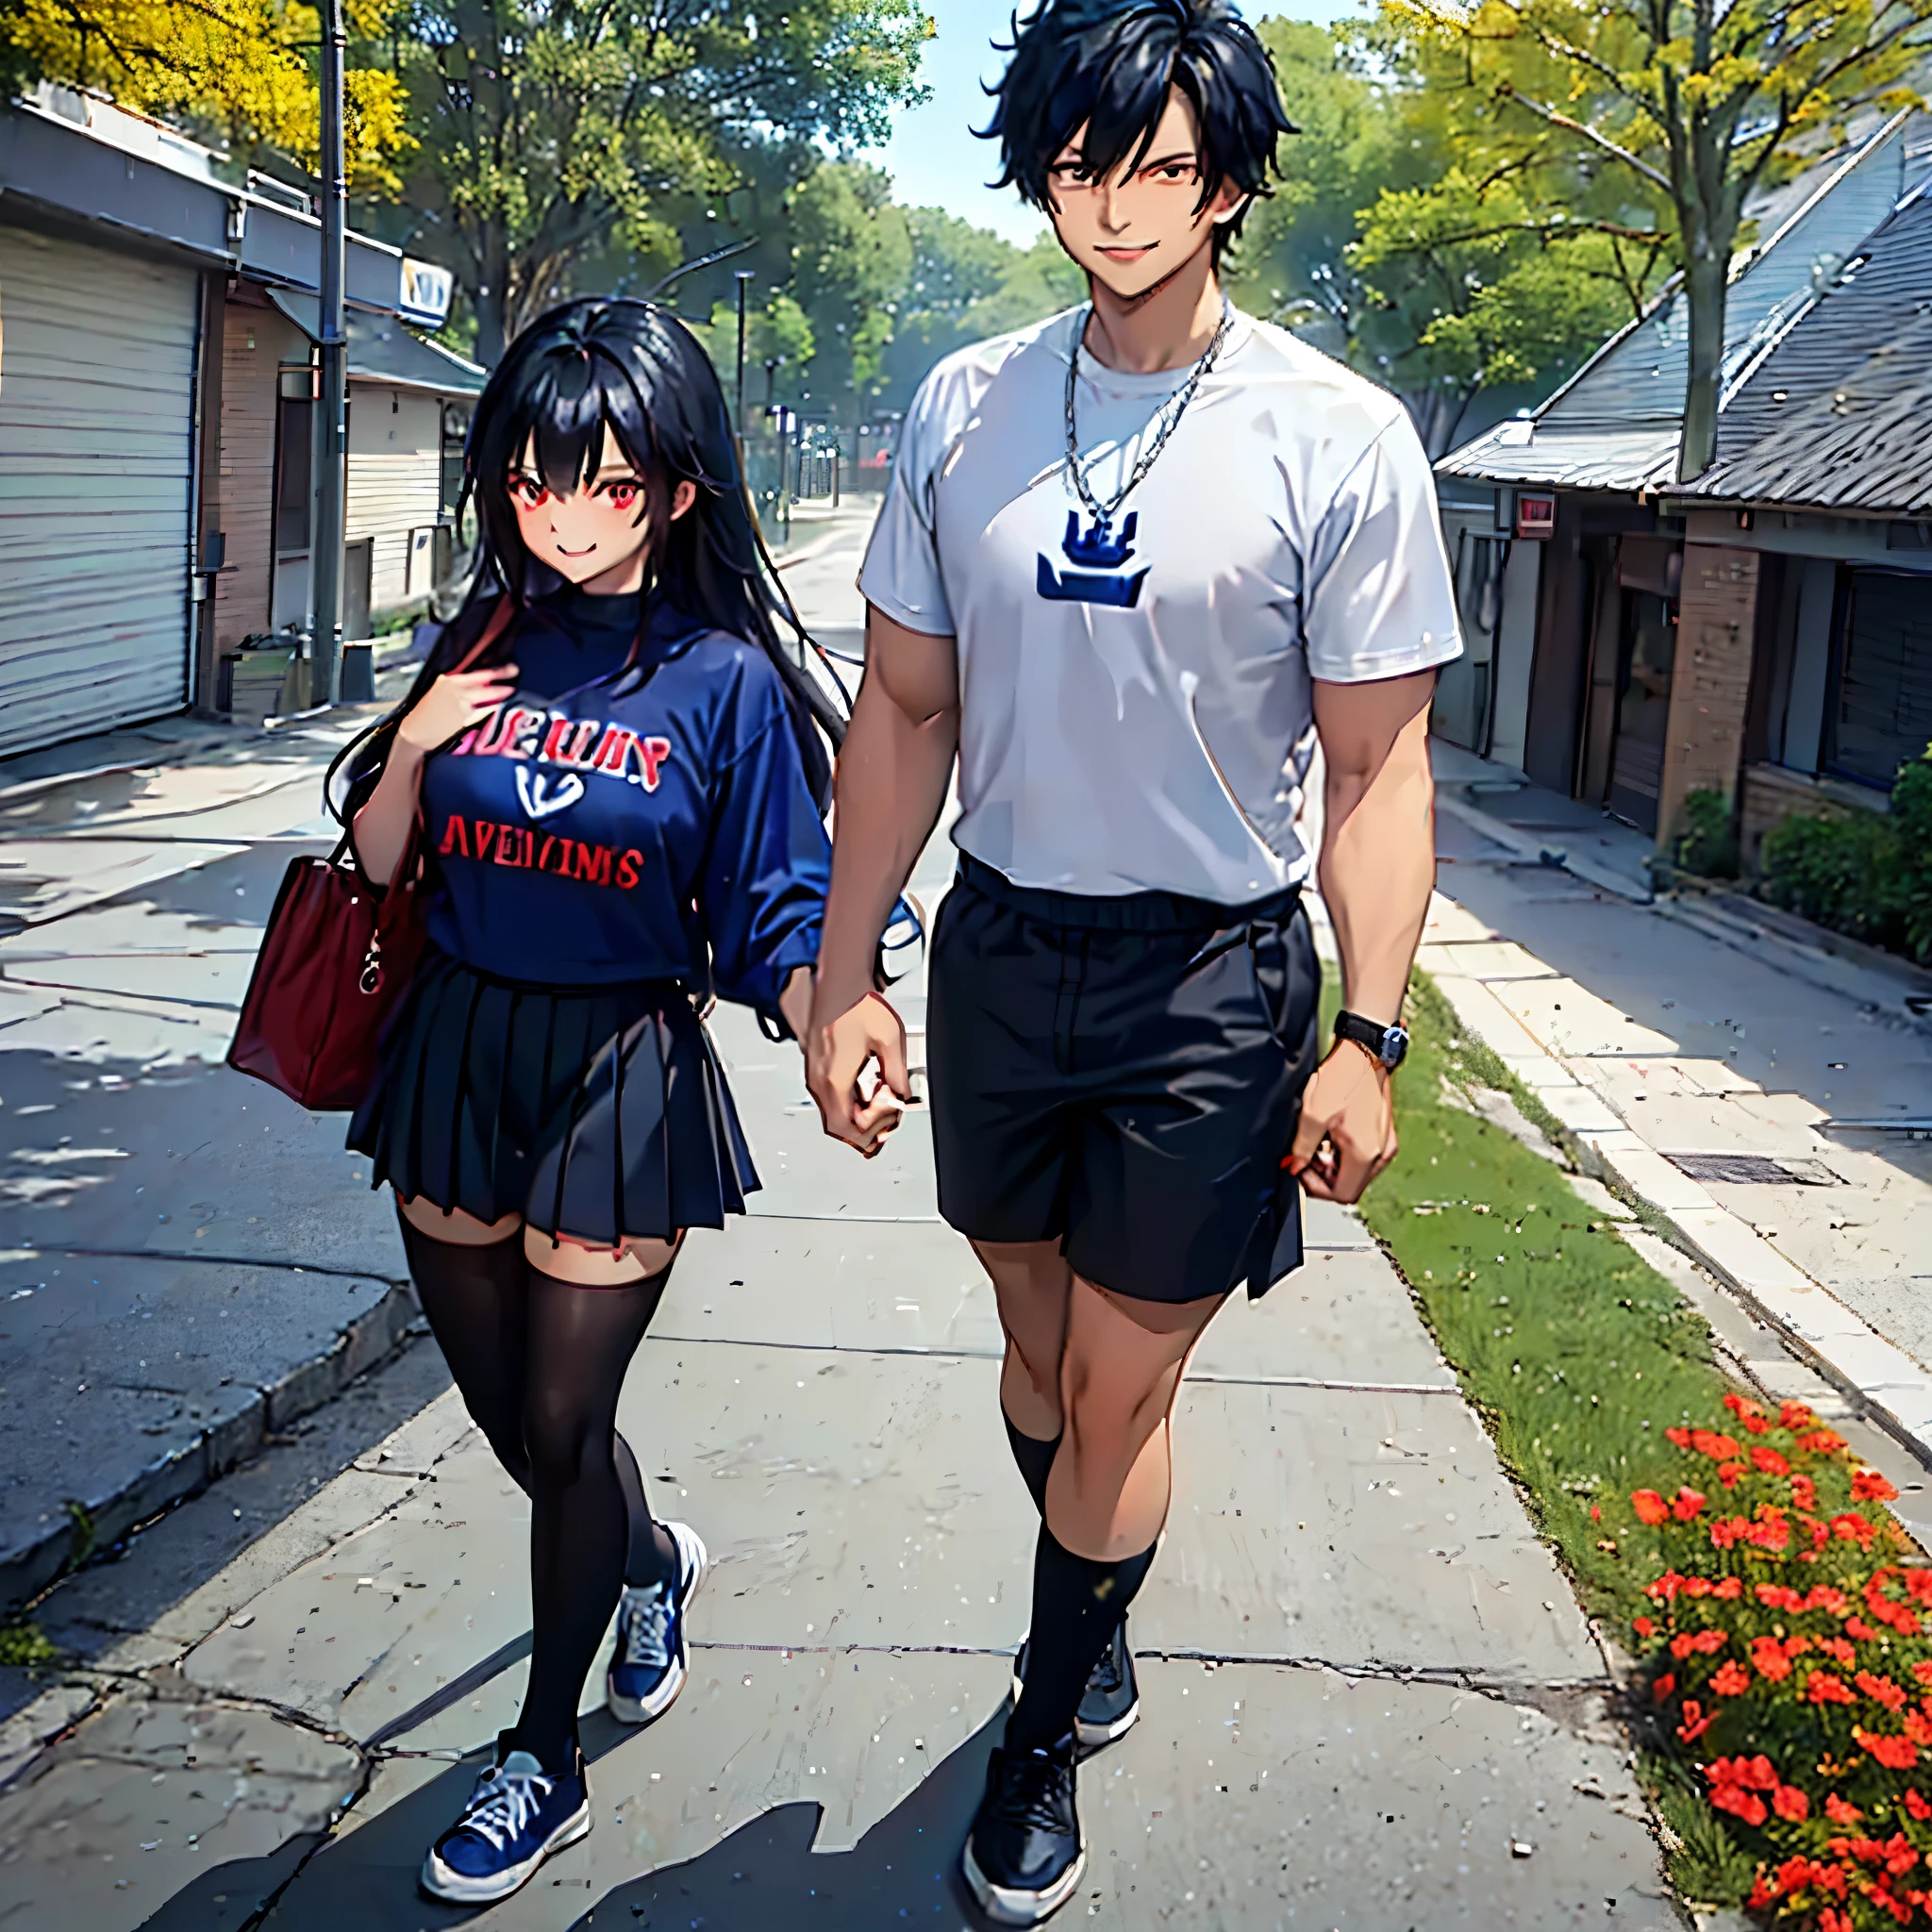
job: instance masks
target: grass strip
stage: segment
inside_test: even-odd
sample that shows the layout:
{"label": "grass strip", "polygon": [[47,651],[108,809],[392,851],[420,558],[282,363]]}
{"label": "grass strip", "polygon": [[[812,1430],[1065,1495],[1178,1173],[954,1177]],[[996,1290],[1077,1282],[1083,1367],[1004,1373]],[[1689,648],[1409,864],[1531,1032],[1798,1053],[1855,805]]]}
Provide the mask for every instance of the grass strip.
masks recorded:
{"label": "grass strip", "polygon": [[1674,1492],[1682,1460],[1662,1435],[1674,1423],[1712,1426],[1728,1382],[1714,1362],[1707,1322],[1606,1223],[1596,1222],[1562,1170],[1455,1099],[1481,1086],[1507,1093],[1527,1118],[1544,1113],[1491,1052],[1468,1035],[1428,976],[1417,972],[1411,985],[1409,1058],[1393,1084],[1401,1153],[1363,1198],[1360,1214],[1407,1280],[1434,1336],[1523,1491],[1533,1519],[1574,1578],[1586,1610],[1624,1626],[1641,1608],[1641,1586],[1664,1567],[1656,1537],[1641,1529],[1613,1540],[1589,1515],[1593,1501],[1647,1487]]}

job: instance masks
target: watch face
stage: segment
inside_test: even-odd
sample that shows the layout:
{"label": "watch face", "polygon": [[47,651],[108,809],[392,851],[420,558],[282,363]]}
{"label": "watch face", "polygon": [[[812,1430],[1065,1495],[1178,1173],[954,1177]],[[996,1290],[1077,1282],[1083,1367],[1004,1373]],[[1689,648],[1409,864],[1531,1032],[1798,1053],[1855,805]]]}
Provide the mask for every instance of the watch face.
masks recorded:
{"label": "watch face", "polygon": [[1383,1064],[1391,1070],[1401,1063],[1408,1048],[1409,1036],[1407,1030],[1398,1024],[1385,1030],[1379,1053]]}

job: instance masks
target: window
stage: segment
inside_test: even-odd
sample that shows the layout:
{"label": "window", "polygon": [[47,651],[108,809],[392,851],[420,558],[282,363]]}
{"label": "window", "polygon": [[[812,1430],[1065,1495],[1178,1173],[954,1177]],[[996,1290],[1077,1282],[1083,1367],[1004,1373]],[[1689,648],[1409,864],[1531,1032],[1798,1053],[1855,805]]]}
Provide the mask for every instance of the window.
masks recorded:
{"label": "window", "polygon": [[278,405],[274,524],[275,552],[303,551],[308,547],[311,488],[311,443],[314,403],[307,397],[281,396]]}
{"label": "window", "polygon": [[1847,778],[1889,790],[1900,764],[1924,754],[1932,736],[1932,575],[1854,569],[1849,573],[1828,732],[1827,769]]}

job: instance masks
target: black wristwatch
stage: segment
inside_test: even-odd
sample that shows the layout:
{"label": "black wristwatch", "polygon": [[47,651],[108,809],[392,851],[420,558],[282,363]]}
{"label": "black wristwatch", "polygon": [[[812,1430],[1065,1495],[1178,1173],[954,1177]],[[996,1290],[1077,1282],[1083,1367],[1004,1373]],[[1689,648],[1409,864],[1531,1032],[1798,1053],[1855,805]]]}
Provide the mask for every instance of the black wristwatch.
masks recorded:
{"label": "black wristwatch", "polygon": [[1337,1041],[1346,1040],[1362,1046],[1376,1058],[1385,1070],[1391,1071],[1401,1065],[1410,1042],[1407,1031],[1398,1024],[1386,1026],[1345,1010],[1337,1015],[1334,1031]]}

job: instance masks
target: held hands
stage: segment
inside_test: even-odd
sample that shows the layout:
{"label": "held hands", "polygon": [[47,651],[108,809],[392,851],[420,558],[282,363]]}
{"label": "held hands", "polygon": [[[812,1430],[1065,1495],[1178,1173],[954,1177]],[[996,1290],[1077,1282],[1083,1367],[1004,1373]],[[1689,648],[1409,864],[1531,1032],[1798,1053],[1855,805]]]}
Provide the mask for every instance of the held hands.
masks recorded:
{"label": "held hands", "polygon": [[1376,1058],[1354,1041],[1340,1041],[1322,1062],[1305,1091],[1296,1136],[1287,1165],[1311,1197],[1351,1205],[1393,1158],[1398,1147],[1387,1072]]}
{"label": "held hands", "polygon": [[[904,1025],[895,1010],[879,995],[868,992],[827,1024],[820,1024],[815,1012],[811,1024],[800,1031],[806,1046],[807,1085],[819,1108],[825,1133],[853,1146],[868,1158],[874,1158],[898,1122],[910,1096]],[[868,1094],[859,1084],[869,1064],[876,1061],[878,1075]]]}
{"label": "held hands", "polygon": [[511,663],[479,671],[448,673],[439,676],[422,699],[405,715],[398,728],[399,741],[421,753],[430,754],[485,720],[514,694],[518,669]]}

